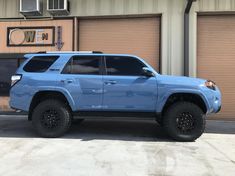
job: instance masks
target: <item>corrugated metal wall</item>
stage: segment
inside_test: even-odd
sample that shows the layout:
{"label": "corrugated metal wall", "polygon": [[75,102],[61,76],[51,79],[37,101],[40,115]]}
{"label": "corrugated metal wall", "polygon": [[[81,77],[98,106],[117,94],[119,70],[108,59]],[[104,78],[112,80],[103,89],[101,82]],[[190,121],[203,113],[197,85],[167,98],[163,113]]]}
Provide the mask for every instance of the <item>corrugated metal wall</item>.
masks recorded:
{"label": "corrugated metal wall", "polygon": [[[165,9],[167,2],[166,0],[70,0],[70,12],[71,10],[70,16],[91,16],[112,15],[116,15],[137,14],[142,14],[161,13]],[[19,0],[0,0],[0,18],[5,18],[22,17],[19,13]],[[46,11],[46,0],[43,0],[43,12],[44,10],[43,16],[49,16],[49,15]],[[179,0],[177,1],[181,1],[183,0]]]}
{"label": "corrugated metal wall", "polygon": [[19,12],[19,1],[17,0],[0,0],[0,18],[7,18],[20,17]]}
{"label": "corrugated metal wall", "polygon": [[198,4],[197,2],[198,8],[197,6],[199,12],[200,11],[235,11],[235,0],[198,0]]}
{"label": "corrugated metal wall", "polygon": [[[69,14],[72,16],[89,16],[112,15],[116,15],[139,14],[143,14],[162,13],[167,11],[168,9],[173,8],[174,4],[177,3],[184,6],[186,0],[70,0],[71,13]],[[199,0],[195,3],[197,11],[235,11],[235,0]],[[0,0],[0,18],[6,18],[23,17],[19,13],[19,0]],[[43,0],[44,7],[44,11],[43,16],[50,16],[46,11],[46,0]]]}

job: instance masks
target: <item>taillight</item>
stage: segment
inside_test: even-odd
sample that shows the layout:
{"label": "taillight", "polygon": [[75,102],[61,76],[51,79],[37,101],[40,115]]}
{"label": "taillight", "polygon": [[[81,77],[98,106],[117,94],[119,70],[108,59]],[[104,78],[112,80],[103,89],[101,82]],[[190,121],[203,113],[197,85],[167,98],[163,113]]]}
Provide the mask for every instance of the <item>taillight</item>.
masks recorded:
{"label": "taillight", "polygon": [[15,76],[14,74],[11,78],[11,86],[15,85],[15,84],[21,80],[22,76],[23,75],[17,74]]}

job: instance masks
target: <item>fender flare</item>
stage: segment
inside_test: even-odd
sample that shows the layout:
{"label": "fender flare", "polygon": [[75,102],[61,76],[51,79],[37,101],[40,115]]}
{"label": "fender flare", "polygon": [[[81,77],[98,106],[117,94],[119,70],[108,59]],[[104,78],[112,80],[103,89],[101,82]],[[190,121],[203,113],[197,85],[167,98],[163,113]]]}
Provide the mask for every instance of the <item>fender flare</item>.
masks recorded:
{"label": "fender flare", "polygon": [[171,90],[166,93],[161,97],[158,97],[158,99],[157,104],[158,104],[157,108],[157,112],[162,112],[162,111],[164,107],[164,106],[171,95],[179,93],[185,94],[189,93],[187,94],[194,94],[198,96],[202,99],[206,106],[207,110],[207,112],[210,108],[209,102],[205,95],[199,90],[193,89],[175,89]]}
{"label": "fender flare", "polygon": [[67,89],[59,87],[60,88],[56,87],[52,87],[44,86],[43,87],[39,87],[38,90],[35,91],[34,94],[35,95],[40,92],[46,91],[50,91],[62,93],[64,95],[68,102],[70,107],[73,110],[71,111],[75,111],[76,109],[76,104],[73,98]]}

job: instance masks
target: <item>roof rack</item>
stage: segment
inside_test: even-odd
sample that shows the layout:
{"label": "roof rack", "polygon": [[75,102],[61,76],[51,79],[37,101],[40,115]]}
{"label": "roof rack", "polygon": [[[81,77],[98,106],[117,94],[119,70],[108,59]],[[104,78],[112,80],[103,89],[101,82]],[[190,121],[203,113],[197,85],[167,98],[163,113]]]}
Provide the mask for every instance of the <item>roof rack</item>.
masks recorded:
{"label": "roof rack", "polygon": [[37,52],[40,53],[80,53],[81,54],[85,53],[88,54],[86,53],[93,54],[91,53],[96,54],[103,54],[103,52],[99,51],[51,51],[47,52]]}

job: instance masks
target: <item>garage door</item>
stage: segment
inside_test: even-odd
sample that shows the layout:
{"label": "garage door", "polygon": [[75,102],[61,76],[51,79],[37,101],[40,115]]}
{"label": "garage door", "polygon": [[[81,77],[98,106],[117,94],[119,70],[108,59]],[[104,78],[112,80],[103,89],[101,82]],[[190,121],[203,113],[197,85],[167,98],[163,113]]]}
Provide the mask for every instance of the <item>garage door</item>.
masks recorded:
{"label": "garage door", "polygon": [[198,44],[197,57],[197,76],[208,79],[214,80],[221,89],[222,93],[222,102],[223,104],[221,113],[217,115],[221,118],[235,118],[235,55],[235,15],[223,15],[221,16],[198,16]]}
{"label": "garage door", "polygon": [[79,50],[88,50],[101,51],[105,53],[116,53],[133,54],[139,56],[144,59],[156,69],[159,70],[159,59],[160,27],[160,17],[154,18],[145,18],[111,19],[105,19],[83,20],[79,20]]}

